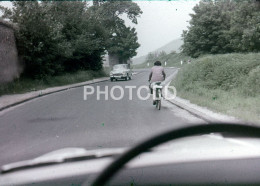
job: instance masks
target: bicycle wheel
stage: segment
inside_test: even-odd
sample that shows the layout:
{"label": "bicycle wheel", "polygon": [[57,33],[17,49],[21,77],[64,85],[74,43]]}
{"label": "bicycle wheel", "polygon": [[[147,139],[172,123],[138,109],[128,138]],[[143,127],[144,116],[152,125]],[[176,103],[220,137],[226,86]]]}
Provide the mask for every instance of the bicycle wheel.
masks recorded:
{"label": "bicycle wheel", "polygon": [[160,110],[161,108],[161,100],[157,100],[157,109]]}
{"label": "bicycle wheel", "polygon": [[157,99],[157,104],[156,105],[158,110],[162,109],[161,108],[161,89],[158,89],[157,92],[157,96],[156,94],[158,101]]}

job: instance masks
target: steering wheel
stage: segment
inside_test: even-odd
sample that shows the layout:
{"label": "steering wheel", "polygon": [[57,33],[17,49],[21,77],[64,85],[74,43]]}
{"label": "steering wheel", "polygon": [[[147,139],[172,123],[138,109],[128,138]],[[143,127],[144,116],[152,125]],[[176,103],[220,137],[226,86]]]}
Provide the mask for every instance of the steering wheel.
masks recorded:
{"label": "steering wheel", "polygon": [[104,170],[95,180],[92,185],[95,186],[101,186],[106,184],[125,164],[135,157],[151,148],[168,141],[190,136],[207,134],[212,133],[221,133],[226,132],[231,134],[235,134],[244,136],[260,138],[260,127],[230,123],[213,123],[209,124],[198,125],[192,126],[170,131],[154,137],[143,142],[124,153],[123,155],[113,162],[106,168]]}

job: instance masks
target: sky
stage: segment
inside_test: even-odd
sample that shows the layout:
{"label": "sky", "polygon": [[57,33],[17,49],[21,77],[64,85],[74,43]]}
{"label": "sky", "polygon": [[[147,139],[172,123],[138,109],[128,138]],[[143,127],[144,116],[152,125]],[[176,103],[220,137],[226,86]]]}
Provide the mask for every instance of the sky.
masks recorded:
{"label": "sky", "polygon": [[143,12],[142,16],[138,20],[138,25],[131,24],[131,22],[125,19],[127,26],[133,26],[137,29],[138,41],[141,45],[137,51],[137,57],[145,55],[151,52],[172,41],[172,40],[181,38],[182,31],[187,30],[188,22],[192,18],[188,15],[193,12],[192,8],[200,1],[194,0],[187,1],[135,1],[139,6]]}
{"label": "sky", "polygon": [[[181,38],[182,31],[187,29],[188,23],[191,17],[188,15],[193,12],[192,8],[200,1],[196,0],[190,0],[160,1],[135,1],[140,7],[143,13],[138,19],[138,25],[133,24],[126,18],[124,18],[128,26],[135,27],[137,32],[138,37],[138,41],[141,46],[138,48],[136,57],[143,56],[172,41],[172,40]],[[0,5],[4,5],[10,7],[11,3],[6,1],[0,3]]]}

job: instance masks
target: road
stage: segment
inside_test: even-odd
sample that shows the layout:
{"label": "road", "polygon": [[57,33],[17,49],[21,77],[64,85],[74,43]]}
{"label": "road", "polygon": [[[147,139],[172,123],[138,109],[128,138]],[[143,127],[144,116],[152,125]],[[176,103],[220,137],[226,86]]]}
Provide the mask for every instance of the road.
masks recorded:
{"label": "road", "polygon": [[[94,95],[88,95],[87,100],[83,100],[83,87],[72,89],[35,99],[12,109],[0,115],[0,165],[23,160],[34,158],[48,152],[62,148],[69,147],[82,147],[88,149],[93,149],[117,147],[130,147],[151,136],[172,129],[193,124],[199,122],[205,122],[198,118],[164,100],[162,102],[162,108],[159,112],[152,104],[152,98],[145,100],[138,99],[137,94],[137,88],[132,92],[133,99],[129,101],[129,90],[124,86],[138,86],[147,85],[149,70],[141,70],[129,81],[120,81],[112,82],[108,81],[92,85],[95,91]],[[107,85],[109,91],[115,85],[121,86],[126,90],[123,99],[116,101],[109,96],[106,101],[102,94],[98,101],[96,91],[99,85],[100,90],[104,90]],[[176,69],[167,69],[165,74],[170,75]],[[143,88],[140,94],[144,96],[148,94]],[[114,91],[116,97],[119,94],[118,89]]]}

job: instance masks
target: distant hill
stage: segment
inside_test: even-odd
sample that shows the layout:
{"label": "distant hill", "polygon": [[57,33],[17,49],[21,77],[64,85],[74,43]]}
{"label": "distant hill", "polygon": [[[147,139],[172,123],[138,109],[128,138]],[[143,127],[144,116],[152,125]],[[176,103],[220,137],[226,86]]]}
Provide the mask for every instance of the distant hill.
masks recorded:
{"label": "distant hill", "polygon": [[[163,46],[159,48],[154,51],[150,51],[153,52],[157,52],[164,51],[168,54],[173,51],[176,51],[178,53],[180,52],[180,48],[183,43],[184,42],[180,39],[176,39]],[[133,64],[140,64],[144,62],[146,58],[147,55],[143,55],[145,56],[141,56],[136,58],[131,59],[133,60]]]}
{"label": "distant hill", "polygon": [[176,39],[172,41],[156,50],[157,52],[164,51],[168,54],[173,51],[176,51],[178,53],[180,52],[180,48],[183,43],[183,40],[179,39]]}
{"label": "distant hill", "polygon": [[142,56],[135,58],[132,59],[134,65],[143,63],[146,59],[147,54],[146,56],[145,54],[144,56]]}

